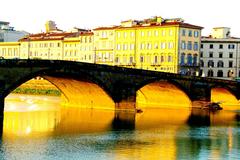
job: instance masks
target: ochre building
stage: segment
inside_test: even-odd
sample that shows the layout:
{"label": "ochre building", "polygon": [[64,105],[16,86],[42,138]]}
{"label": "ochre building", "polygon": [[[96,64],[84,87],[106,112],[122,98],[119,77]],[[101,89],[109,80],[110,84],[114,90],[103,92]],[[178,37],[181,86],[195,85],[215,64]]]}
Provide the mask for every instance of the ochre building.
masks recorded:
{"label": "ochre building", "polygon": [[193,75],[197,75],[199,68],[199,56],[201,32],[202,27],[186,23],[181,18],[173,19],[164,19],[161,17],[155,17],[143,20],[132,20],[122,21],[120,25],[116,26],[94,28],[92,31],[79,29],[72,32],[54,31],[49,31],[45,33],[31,34],[21,39],[17,42],[0,43],[0,58],[13,59],[39,59],[62,60],[76,61],[111,65],[150,70],[184,74]]}

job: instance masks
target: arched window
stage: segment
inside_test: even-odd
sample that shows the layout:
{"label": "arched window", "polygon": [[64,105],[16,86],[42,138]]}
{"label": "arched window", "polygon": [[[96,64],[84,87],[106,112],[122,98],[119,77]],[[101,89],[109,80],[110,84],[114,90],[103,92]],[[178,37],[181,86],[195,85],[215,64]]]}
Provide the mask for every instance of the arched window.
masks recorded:
{"label": "arched window", "polygon": [[217,66],[218,67],[224,67],[224,62],[222,61],[218,61]]}
{"label": "arched window", "polygon": [[191,54],[188,54],[187,57],[187,63],[188,65],[192,65],[192,59],[193,59]]}
{"label": "arched window", "polygon": [[208,70],[208,77],[213,77],[214,72],[212,71],[214,70]]}
{"label": "arched window", "polygon": [[182,53],[181,56],[181,60],[180,64],[183,65],[185,64],[185,53]]}
{"label": "arched window", "polygon": [[193,65],[196,66],[197,66],[197,58],[198,58],[197,54],[194,54],[193,61]]}
{"label": "arched window", "polygon": [[217,75],[217,77],[223,77],[223,71],[222,70],[218,70]]}
{"label": "arched window", "polygon": [[214,62],[211,60],[209,60],[208,63],[208,67],[214,67]]}
{"label": "arched window", "polygon": [[200,67],[204,67],[204,61],[202,60],[200,60]]}

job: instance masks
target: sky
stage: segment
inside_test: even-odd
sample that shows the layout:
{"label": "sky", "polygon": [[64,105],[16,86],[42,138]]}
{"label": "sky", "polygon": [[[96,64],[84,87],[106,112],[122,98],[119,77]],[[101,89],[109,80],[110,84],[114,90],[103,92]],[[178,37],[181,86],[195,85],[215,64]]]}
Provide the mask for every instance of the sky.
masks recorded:
{"label": "sky", "polygon": [[240,13],[239,8],[240,4],[240,0],[163,0],[6,0],[0,1],[1,8],[0,21],[7,21],[17,30],[24,30],[30,33],[37,33],[45,31],[45,21],[52,20],[56,22],[58,28],[67,31],[74,27],[89,29],[91,29],[102,26],[119,25],[121,21],[125,20],[134,19],[139,20],[149,18],[155,16],[160,16],[164,18],[183,18],[187,24],[188,23],[204,27],[201,35],[206,36],[210,34],[213,27],[230,27],[232,36],[240,37]]}

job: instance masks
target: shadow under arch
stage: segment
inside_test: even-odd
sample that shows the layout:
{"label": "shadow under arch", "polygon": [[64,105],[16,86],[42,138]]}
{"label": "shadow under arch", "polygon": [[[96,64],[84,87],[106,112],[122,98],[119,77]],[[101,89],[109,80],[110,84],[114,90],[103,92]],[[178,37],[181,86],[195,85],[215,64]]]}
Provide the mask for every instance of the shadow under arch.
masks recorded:
{"label": "shadow under arch", "polygon": [[180,84],[177,82],[173,80],[167,79],[162,78],[162,79],[155,78],[147,81],[137,86],[137,95],[136,99],[137,103],[137,107],[143,108],[147,107],[156,108],[160,107],[167,108],[177,107],[184,106],[183,108],[188,108],[193,105],[192,104],[191,97],[187,90]]}
{"label": "shadow under arch", "polygon": [[[73,74],[66,72],[61,72],[51,69],[44,69],[39,71],[30,73],[25,75],[20,78],[13,84],[7,88],[3,95],[5,97],[9,94],[15,89],[22,84],[38,76],[42,77],[47,80],[52,84],[59,89],[64,96],[63,95],[64,103],[62,103],[66,105],[77,106],[83,106],[86,108],[98,108],[111,109],[115,109],[115,105],[110,93],[106,85],[100,80],[96,77],[94,77],[86,72],[84,72],[78,71],[78,74]],[[84,93],[84,87],[88,87],[88,94]],[[70,89],[76,89],[71,93]],[[61,81],[57,80],[60,79]]]}

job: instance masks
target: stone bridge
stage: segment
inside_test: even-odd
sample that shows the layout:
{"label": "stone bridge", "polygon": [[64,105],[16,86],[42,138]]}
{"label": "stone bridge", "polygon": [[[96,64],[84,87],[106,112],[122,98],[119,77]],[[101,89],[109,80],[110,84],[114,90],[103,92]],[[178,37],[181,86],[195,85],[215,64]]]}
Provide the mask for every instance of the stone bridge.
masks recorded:
{"label": "stone bridge", "polygon": [[[170,104],[174,102],[179,105],[180,104],[184,94],[191,103],[195,101],[211,101],[212,88],[224,89],[222,91],[230,94],[238,100],[240,97],[239,91],[240,87],[238,83],[234,81],[220,80],[208,78],[188,76],[185,76],[178,74],[167,73],[136,69],[124,68],[113,66],[67,61],[32,60],[4,60],[0,60],[0,99],[1,115],[3,118],[4,104],[5,97],[20,85],[37,76],[40,76],[46,79],[58,88],[62,94],[64,103],[79,106],[107,108],[120,109],[136,109],[136,107],[140,107],[140,104],[147,103],[150,105],[156,105],[160,102],[168,103]],[[165,96],[164,98],[158,98],[170,92],[169,96]],[[138,95],[143,98],[138,101]],[[160,92],[162,88],[165,92]]]}

